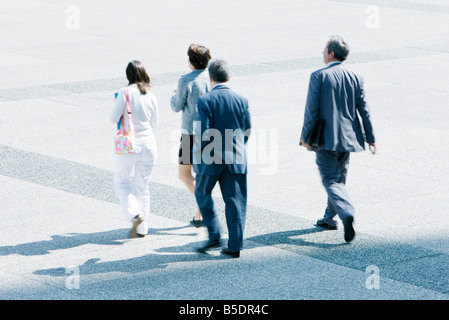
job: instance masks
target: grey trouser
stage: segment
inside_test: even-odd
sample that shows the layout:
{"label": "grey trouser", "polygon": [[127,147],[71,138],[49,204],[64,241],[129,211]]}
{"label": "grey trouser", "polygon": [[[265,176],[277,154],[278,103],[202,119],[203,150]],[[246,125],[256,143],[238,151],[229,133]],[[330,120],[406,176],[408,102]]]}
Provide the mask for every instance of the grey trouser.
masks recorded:
{"label": "grey trouser", "polygon": [[196,175],[196,179],[195,194],[197,202],[203,217],[203,222],[208,230],[210,240],[216,240],[220,239],[220,227],[218,217],[214,207],[214,203],[212,197],[212,190],[218,181],[225,204],[225,213],[229,236],[228,243],[228,248],[232,251],[236,252],[243,249],[243,236],[245,223],[247,202],[247,178],[246,174],[234,174],[228,173],[224,166],[215,166],[215,175]]}
{"label": "grey trouser", "polygon": [[343,221],[349,217],[353,217],[355,212],[353,205],[351,203],[346,187],[346,178],[349,165],[350,152],[345,152],[321,150],[316,152],[316,160],[322,180],[323,185],[327,193],[328,197],[327,207],[324,215],[324,219],[330,226],[337,226],[337,221],[333,218],[337,215]]}

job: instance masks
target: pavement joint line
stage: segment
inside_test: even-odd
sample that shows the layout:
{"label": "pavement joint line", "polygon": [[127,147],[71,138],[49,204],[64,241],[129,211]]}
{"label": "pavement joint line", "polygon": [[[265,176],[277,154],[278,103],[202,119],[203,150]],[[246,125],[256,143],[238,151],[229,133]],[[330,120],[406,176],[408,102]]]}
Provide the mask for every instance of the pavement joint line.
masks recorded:
{"label": "pavement joint line", "polygon": [[[0,96],[7,101],[16,101],[66,95],[69,94],[83,94],[116,90],[120,87],[126,85],[124,78],[110,78],[50,84],[12,88],[0,88]],[[318,56],[267,62],[260,62],[241,65],[230,66],[233,77],[238,77],[265,74],[294,71],[298,70],[317,69],[323,67],[322,62],[322,57]],[[346,62],[348,65],[355,64],[366,63],[414,58],[424,55],[417,52],[429,52],[428,48],[423,47],[417,48],[405,47],[391,50],[387,52],[385,50],[366,52],[355,52],[351,54]],[[183,71],[181,72],[171,72],[155,74],[151,75],[152,83],[156,86],[160,86],[169,85],[177,82],[180,76],[187,72]],[[405,50],[407,51],[407,56],[400,54]],[[415,50],[415,53],[408,52],[411,49]],[[439,53],[448,53],[443,51]]]}
{"label": "pavement joint line", "polygon": [[[323,234],[324,230],[313,228],[313,222],[302,218],[248,205],[246,241],[251,241],[257,245],[271,246],[331,263],[358,270],[363,270],[367,264],[383,265],[392,269],[387,278],[441,292],[449,292],[449,279],[444,283],[437,283],[427,275],[417,275],[410,280],[394,273],[394,266],[408,261],[420,263],[419,268],[425,268],[425,258],[437,258],[449,260],[449,255],[423,248],[397,242],[387,242],[381,238],[364,234],[358,234],[357,238],[362,239],[354,245],[342,244],[342,232]],[[86,197],[118,204],[112,188],[113,172],[66,160],[22,150],[0,144],[0,175],[6,176]],[[187,201],[178,201],[189,194],[178,188],[162,184],[152,183],[152,214],[179,221],[185,221],[190,218],[179,212],[191,212],[194,204]],[[176,206],[176,210],[163,210],[163,205],[169,197],[173,197],[172,205]],[[332,243],[322,243],[323,239],[319,237],[318,242],[313,241],[316,235],[326,235],[324,240]],[[223,211],[224,205],[217,201],[216,208],[219,213]],[[10,254],[7,248],[0,247],[0,252]],[[282,219],[271,220],[279,214],[283,214]],[[225,225],[223,215],[219,214],[221,224]],[[301,237],[312,237],[312,242]],[[89,175],[89,179],[82,178]],[[291,230],[293,225],[295,229]]]}
{"label": "pavement joint line", "polygon": [[443,50],[439,49],[429,48],[425,46],[411,46],[407,48],[418,50],[422,50],[434,52],[441,53],[449,53],[449,50]]}

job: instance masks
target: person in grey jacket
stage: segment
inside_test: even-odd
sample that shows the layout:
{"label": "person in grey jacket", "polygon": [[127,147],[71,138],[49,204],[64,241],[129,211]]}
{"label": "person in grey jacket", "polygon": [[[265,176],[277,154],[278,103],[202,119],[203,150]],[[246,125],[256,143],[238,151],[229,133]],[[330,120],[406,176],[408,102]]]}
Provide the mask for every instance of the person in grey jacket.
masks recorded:
{"label": "person in grey jacket", "polygon": [[[182,111],[181,136],[179,152],[179,178],[193,195],[195,194],[195,179],[192,174],[192,152],[194,137],[194,123],[197,119],[197,102],[199,97],[211,90],[210,80],[209,75],[206,69],[211,58],[210,52],[208,48],[201,45],[191,44],[188,49],[188,64],[191,72],[181,77],[178,82],[178,86],[175,90],[171,98],[171,107],[174,112],[178,112]],[[201,213],[199,208],[191,222],[194,226],[199,227],[203,226]]]}
{"label": "person in grey jacket", "polygon": [[[324,62],[327,66],[312,73],[310,77],[309,88],[306,103],[300,144],[308,149],[312,149],[312,134],[319,121],[324,122],[322,136],[324,140],[314,150],[316,154],[316,161],[328,198],[326,210],[323,218],[317,221],[317,226],[333,230],[337,229],[337,221],[333,219],[337,215],[342,220],[344,228],[344,237],[346,242],[353,241],[355,234],[353,225],[354,219],[354,208],[351,202],[345,185],[349,162],[350,153],[365,150],[365,141],[374,155],[376,149],[375,139],[369,107],[366,101],[362,76],[348,69],[343,63],[349,53],[349,47],[341,36],[332,36],[327,43],[323,53]],[[363,135],[362,124],[364,131]]]}

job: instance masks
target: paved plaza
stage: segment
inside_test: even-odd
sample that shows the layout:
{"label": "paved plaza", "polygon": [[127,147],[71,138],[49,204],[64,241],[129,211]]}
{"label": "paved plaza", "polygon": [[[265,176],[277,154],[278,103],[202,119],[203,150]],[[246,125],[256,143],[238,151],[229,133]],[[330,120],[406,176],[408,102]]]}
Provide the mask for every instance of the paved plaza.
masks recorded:
{"label": "paved plaza", "polygon": [[[158,1],[21,0],[0,2],[0,132],[0,300],[80,299],[235,300],[449,300],[449,3],[445,0],[294,0]],[[187,49],[192,42],[209,46],[213,58],[225,58],[231,66],[230,87],[249,99],[253,129],[249,142],[248,207],[244,248],[239,259],[225,258],[218,250],[206,255],[194,252],[207,238],[206,230],[188,225],[196,210],[195,200],[178,178],[177,152],[179,145],[181,115],[170,109],[170,98],[180,76],[188,72]],[[331,232],[314,226],[324,212],[326,200],[313,153],[298,146],[310,73],[323,66],[322,53],[327,38],[335,33],[344,36],[351,49],[346,65],[364,75],[367,100],[371,108],[378,149],[376,156],[367,152],[352,154],[347,185],[356,209],[354,242],[345,244],[342,228]],[[159,124],[155,133],[158,144],[158,158],[151,184],[151,209],[149,235],[142,239],[128,239],[129,225],[124,219],[112,187],[114,126],[107,120],[114,101],[114,93],[127,84],[124,69],[133,58],[141,61],[148,71],[159,106]],[[214,194],[226,240],[223,200],[217,187]]]}

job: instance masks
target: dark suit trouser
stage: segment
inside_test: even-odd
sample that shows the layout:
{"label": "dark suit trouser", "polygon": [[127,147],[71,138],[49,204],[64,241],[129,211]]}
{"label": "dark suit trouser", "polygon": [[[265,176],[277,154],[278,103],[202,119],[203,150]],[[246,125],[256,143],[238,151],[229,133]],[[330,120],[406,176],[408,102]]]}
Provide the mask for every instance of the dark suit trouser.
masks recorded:
{"label": "dark suit trouser", "polygon": [[337,215],[343,221],[349,217],[353,217],[355,212],[354,208],[350,200],[346,187],[346,178],[349,165],[350,152],[345,152],[321,150],[316,152],[316,160],[320,173],[323,185],[324,186],[328,196],[328,202],[324,217],[325,221],[332,226],[338,225],[334,218]]}
{"label": "dark suit trouser", "polygon": [[223,199],[225,203],[225,213],[227,226],[229,235],[228,248],[232,251],[239,251],[243,249],[243,236],[246,216],[247,196],[247,185],[246,174],[232,174],[226,171],[224,167],[216,166],[215,175],[196,175],[195,197],[203,218],[203,224],[207,227],[210,241],[220,239],[220,227],[218,217],[214,207],[214,203],[212,197],[212,191],[217,182],[219,183]]}

